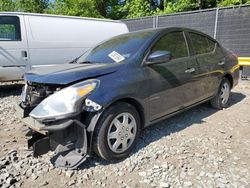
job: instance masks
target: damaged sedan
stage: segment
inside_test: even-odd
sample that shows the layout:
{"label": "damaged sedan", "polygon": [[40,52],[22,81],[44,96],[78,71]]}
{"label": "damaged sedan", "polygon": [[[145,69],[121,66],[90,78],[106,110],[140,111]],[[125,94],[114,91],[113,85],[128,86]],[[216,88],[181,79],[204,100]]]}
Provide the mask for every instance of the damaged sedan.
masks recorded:
{"label": "damaged sedan", "polygon": [[197,31],[184,28],[163,28],[138,31],[121,35],[105,41],[68,64],[36,68],[25,74],[25,85],[22,92],[22,101],[16,105],[17,116],[30,128],[28,146],[33,148],[35,157],[46,153],[51,150],[55,152],[51,160],[56,167],[75,168],[85,160],[87,155],[94,152],[104,160],[116,160],[125,158],[131,153],[134,147],[142,129],[166,118],[202,103],[209,101],[214,108],[221,109],[227,107],[229,103],[230,91],[238,83],[239,73],[239,67],[236,56],[227,50],[211,37]]}

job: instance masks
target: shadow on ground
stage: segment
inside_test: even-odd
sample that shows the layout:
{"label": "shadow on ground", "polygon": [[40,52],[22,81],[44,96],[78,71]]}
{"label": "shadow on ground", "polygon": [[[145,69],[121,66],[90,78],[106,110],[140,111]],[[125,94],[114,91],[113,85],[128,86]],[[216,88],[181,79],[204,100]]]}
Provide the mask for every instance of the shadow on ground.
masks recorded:
{"label": "shadow on ground", "polygon": [[[205,104],[198,105],[198,106],[179,114],[160,122],[145,129],[144,130],[141,135],[138,141],[138,143],[133,154],[137,152],[151,143],[156,141],[164,137],[169,135],[180,131],[195,124],[200,124],[204,122],[204,120],[203,119],[208,117],[217,112],[217,110],[212,108],[207,104],[209,103],[203,103]],[[86,161],[78,168],[83,169],[93,167],[99,164],[106,165],[111,164],[111,162],[109,162],[105,161],[94,155],[92,156],[87,158]],[[229,106],[229,108],[234,105],[240,102],[246,97],[244,94],[236,92],[232,92],[230,101]]]}

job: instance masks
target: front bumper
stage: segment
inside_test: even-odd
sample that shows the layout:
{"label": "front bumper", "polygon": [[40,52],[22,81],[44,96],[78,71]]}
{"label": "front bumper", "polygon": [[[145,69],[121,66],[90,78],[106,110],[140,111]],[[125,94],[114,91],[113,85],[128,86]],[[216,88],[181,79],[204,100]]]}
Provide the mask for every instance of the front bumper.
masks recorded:
{"label": "front bumper", "polygon": [[48,125],[46,125],[38,121],[33,118],[28,116],[24,109],[18,104],[16,102],[15,106],[16,114],[19,119],[32,130],[31,139],[28,140],[28,147],[33,147],[33,153],[34,157],[44,154],[51,150],[55,152],[55,154],[51,160],[55,167],[60,167],[69,168],[73,169],[80,165],[86,158],[88,151],[88,143],[86,126],[77,119],[67,119],[55,122],[53,122]]}
{"label": "front bumper", "polygon": [[44,131],[43,129],[45,126],[45,125],[36,120],[31,117],[25,115],[25,110],[17,103],[15,103],[15,107],[16,115],[21,121],[31,129],[44,135],[47,135],[48,133],[48,131]]}

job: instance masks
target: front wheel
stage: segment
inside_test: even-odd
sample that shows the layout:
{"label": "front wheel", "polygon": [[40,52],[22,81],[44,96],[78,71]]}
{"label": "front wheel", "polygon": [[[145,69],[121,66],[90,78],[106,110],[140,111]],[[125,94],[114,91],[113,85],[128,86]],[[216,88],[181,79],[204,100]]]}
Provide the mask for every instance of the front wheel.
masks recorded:
{"label": "front wheel", "polygon": [[210,102],[212,107],[213,107],[220,110],[224,108],[228,107],[229,100],[231,91],[231,85],[228,79],[227,78],[223,78],[220,85],[219,89],[216,95]]}
{"label": "front wheel", "polygon": [[137,139],[141,130],[141,124],[140,117],[136,109],[132,105],[123,102],[119,102],[110,107],[104,111],[101,117],[96,126],[94,137],[94,149],[95,153],[101,157],[106,160],[116,160],[121,159],[126,157],[130,154],[134,147]]}

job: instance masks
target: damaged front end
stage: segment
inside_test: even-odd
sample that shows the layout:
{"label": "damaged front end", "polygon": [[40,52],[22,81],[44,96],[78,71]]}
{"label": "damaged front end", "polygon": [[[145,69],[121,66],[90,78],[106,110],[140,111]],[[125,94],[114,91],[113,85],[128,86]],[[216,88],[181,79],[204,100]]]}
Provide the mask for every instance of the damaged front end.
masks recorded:
{"label": "damaged front end", "polygon": [[100,116],[102,107],[86,97],[98,87],[98,81],[94,80],[89,80],[65,88],[61,88],[57,86],[47,86],[42,84],[28,83],[24,87],[22,95],[22,102],[15,107],[17,116],[30,128],[30,132],[27,135],[31,137],[28,141],[28,148],[32,147],[34,157],[42,155],[52,150],[55,154],[51,159],[52,164],[56,167],[60,167],[73,169],[79,166],[85,160],[87,155],[90,150],[92,133],[99,116]]}
{"label": "damaged front end", "polygon": [[36,132],[32,131],[31,137],[28,141],[28,147],[33,147],[33,154],[35,158],[46,153],[49,151],[54,151],[55,155],[51,159],[52,164],[56,167],[72,168],[76,168],[78,166],[84,161],[87,154],[88,143],[86,130],[86,126],[77,120],[68,120],[64,122],[58,122],[58,124],[43,127],[41,130],[47,133],[46,135]]}

